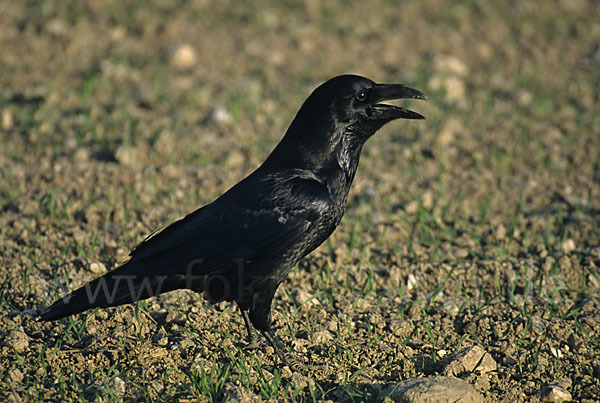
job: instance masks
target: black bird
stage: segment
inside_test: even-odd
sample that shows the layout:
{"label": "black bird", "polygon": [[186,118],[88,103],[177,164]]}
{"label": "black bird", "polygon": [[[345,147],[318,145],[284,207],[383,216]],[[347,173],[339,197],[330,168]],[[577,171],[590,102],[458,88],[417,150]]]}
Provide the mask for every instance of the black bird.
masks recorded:
{"label": "black bird", "polygon": [[422,115],[404,108],[379,102],[403,98],[427,99],[420,91],[398,84],[378,84],[364,77],[353,75],[343,75],[331,79],[315,89],[302,106],[280,142],[261,166],[210,204],[202,207],[147,238],[130,253],[131,258],[119,267],[57,301],[40,316],[43,320],[52,321],[97,307],[110,307],[142,300],[172,290],[186,288],[202,293],[210,301],[235,301],[241,311],[253,347],[258,346],[255,328],[263,334],[281,358],[296,367],[301,366],[289,356],[271,329],[271,303],[277,288],[298,261],[325,241],[340,223],[345,210],[350,187],[355,175],[364,143],[383,125],[398,118],[423,119]]}

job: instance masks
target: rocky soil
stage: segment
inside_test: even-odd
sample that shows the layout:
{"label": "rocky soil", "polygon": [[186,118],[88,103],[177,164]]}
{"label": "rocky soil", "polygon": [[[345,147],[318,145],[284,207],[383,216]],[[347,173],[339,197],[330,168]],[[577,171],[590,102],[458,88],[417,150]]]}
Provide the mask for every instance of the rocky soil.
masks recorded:
{"label": "rocky soil", "polygon": [[[600,397],[600,9],[594,0],[450,3],[439,0],[350,2],[309,0],[283,3],[219,1],[84,2],[55,0],[43,2],[0,1],[0,401],[331,401],[596,402]],[[139,304],[101,310],[52,323],[37,322],[37,314],[61,295],[116,266],[148,234],[215,198],[254,169],[276,144],[304,99],[318,83],[341,73],[357,73],[381,82],[401,82],[428,93],[430,103],[410,105],[428,118],[424,121],[402,121],[389,124],[367,143],[344,221],[331,239],[301,262],[279,289],[273,306],[276,332],[299,360],[323,366],[309,373],[295,372],[277,361],[270,346],[247,352],[244,325],[234,305],[208,305],[199,295],[179,290]]]}

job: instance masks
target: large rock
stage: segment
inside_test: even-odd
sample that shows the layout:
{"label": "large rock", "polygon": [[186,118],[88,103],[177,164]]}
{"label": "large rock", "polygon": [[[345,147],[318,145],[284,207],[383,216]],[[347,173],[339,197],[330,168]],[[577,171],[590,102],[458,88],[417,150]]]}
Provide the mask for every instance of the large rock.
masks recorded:
{"label": "large rock", "polygon": [[397,402],[401,403],[408,402],[438,402],[443,403],[447,402],[474,403],[481,403],[484,401],[482,395],[475,390],[473,386],[465,381],[453,377],[441,376],[408,379],[400,382],[387,388],[380,393],[380,398],[386,402]]}

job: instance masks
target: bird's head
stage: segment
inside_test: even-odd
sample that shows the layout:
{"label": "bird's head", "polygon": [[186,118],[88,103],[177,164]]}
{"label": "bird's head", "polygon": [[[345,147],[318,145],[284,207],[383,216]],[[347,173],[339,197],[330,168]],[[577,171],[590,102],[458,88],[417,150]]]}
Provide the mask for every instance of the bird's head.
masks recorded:
{"label": "bird's head", "polygon": [[279,165],[320,167],[324,164],[341,144],[349,152],[355,151],[359,154],[364,142],[386,123],[399,118],[410,119],[425,119],[422,115],[399,106],[383,103],[385,101],[408,98],[426,100],[425,95],[418,90],[399,84],[378,84],[367,78],[355,75],[342,75],[333,78],[318,86],[305,101],[281,142],[268,159],[267,163],[273,162]]}
{"label": "bird's head", "polygon": [[346,128],[360,136],[363,141],[371,136],[386,123],[399,118],[408,119],[425,119],[420,114],[402,107],[385,103],[387,101],[408,98],[426,100],[425,95],[418,90],[399,84],[378,84],[367,78],[355,75],[342,75],[331,79],[319,86],[308,98],[302,108],[307,110],[311,116],[326,116],[331,118],[336,126]]}

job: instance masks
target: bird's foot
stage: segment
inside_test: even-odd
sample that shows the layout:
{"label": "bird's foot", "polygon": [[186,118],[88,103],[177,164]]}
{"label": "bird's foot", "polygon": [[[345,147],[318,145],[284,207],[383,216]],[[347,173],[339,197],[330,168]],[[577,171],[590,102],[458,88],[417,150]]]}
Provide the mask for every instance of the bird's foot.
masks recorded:
{"label": "bird's foot", "polygon": [[245,350],[255,350],[260,348],[264,345],[264,341],[260,340],[256,333],[252,333],[252,338],[251,336],[249,343],[245,346]]}
{"label": "bird's foot", "polygon": [[299,361],[293,357],[288,353],[286,358],[282,358],[285,364],[289,366],[292,371],[297,372],[308,373],[314,371],[323,371],[332,369],[328,364],[306,364]]}
{"label": "bird's foot", "polygon": [[271,330],[263,331],[263,334],[275,351],[275,352],[284,364],[288,365],[292,371],[308,373],[307,372],[318,370],[326,370],[330,369],[329,365],[325,364],[323,365],[305,364],[299,361],[295,358],[285,348],[280,340]]}

